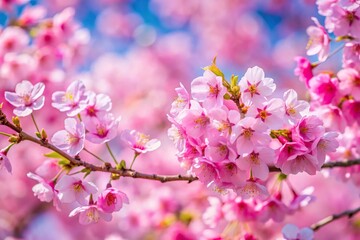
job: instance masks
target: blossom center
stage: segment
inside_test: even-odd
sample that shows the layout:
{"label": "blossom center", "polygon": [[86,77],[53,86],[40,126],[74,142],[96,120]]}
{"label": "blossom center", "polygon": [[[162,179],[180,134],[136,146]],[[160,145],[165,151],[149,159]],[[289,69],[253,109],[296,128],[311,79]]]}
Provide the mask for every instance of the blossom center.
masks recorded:
{"label": "blossom center", "polygon": [[73,185],[73,188],[75,192],[80,192],[84,190],[84,188],[81,181],[77,181],[79,182],[75,182]]}
{"label": "blossom center", "polygon": [[258,165],[260,164],[259,155],[259,153],[252,152],[250,155],[250,159],[253,164]]}
{"label": "blossom center", "polygon": [[91,221],[98,222],[99,220],[99,216],[95,209],[89,209],[86,214],[86,215]]}
{"label": "blossom center", "polygon": [[117,199],[115,195],[116,194],[109,193],[108,195],[107,193],[106,199],[106,203],[108,206],[115,205],[117,203]]}
{"label": "blossom center", "polygon": [[250,139],[253,135],[254,130],[250,128],[243,128],[243,131],[241,135],[245,137],[243,138]]}
{"label": "blossom center", "polygon": [[209,85],[209,91],[211,96],[218,96],[218,95],[220,91],[217,85],[213,86]]}

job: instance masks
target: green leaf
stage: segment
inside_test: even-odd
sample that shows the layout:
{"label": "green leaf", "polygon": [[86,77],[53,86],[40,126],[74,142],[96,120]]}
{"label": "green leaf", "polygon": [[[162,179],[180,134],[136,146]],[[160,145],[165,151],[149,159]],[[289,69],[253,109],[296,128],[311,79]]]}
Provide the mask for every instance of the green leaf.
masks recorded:
{"label": "green leaf", "polygon": [[63,166],[65,165],[69,165],[70,163],[70,161],[69,160],[58,153],[56,152],[53,152],[49,153],[43,155],[46,157],[55,159],[59,159],[59,165]]}

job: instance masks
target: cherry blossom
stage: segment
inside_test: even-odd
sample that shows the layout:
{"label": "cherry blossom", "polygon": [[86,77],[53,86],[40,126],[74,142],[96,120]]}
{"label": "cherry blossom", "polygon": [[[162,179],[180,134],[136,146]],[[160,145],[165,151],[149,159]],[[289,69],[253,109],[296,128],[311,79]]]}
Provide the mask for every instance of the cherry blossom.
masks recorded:
{"label": "cherry blossom", "polygon": [[54,145],[67,152],[71,155],[74,156],[78,154],[84,147],[85,133],[85,128],[84,123],[80,122],[79,123],[73,118],[68,118],[66,119],[65,120],[65,130],[62,130],[55,133],[51,139],[51,141]]}
{"label": "cherry blossom", "polygon": [[110,187],[103,191],[98,198],[98,205],[104,212],[111,213],[117,211],[121,211],[119,210],[123,207],[123,203],[129,204],[129,200],[125,193],[124,193],[117,189],[112,187]]}
{"label": "cherry blossom", "polygon": [[45,98],[43,95],[42,97],[45,87],[44,83],[38,83],[34,85],[30,82],[25,80],[16,85],[15,92],[11,92],[5,91],[5,99],[11,104],[16,107],[13,111],[15,115],[23,117],[30,115],[33,111],[41,109],[44,105]]}
{"label": "cherry blossom", "polygon": [[66,91],[57,91],[53,93],[52,98],[52,105],[55,109],[56,108],[62,112],[66,112],[67,115],[71,117],[71,116],[75,116],[79,113],[86,108],[87,101],[87,97],[85,94],[85,86],[82,82],[78,80],[79,81],[75,81],[69,85]]}
{"label": "cherry blossom", "polygon": [[66,203],[71,203],[75,201],[76,201],[82,205],[87,205],[88,201],[86,198],[91,194],[93,194],[97,193],[98,189],[97,188],[93,183],[84,181],[79,178],[71,176],[65,175],[58,180],[54,188],[58,191],[58,195],[61,202]]}
{"label": "cherry blossom", "polygon": [[153,151],[160,147],[161,143],[158,139],[150,139],[150,137],[149,136],[139,132],[135,130],[124,130],[121,134],[121,139],[126,143],[127,143],[129,147],[139,154],[141,153],[145,153],[151,151]]}

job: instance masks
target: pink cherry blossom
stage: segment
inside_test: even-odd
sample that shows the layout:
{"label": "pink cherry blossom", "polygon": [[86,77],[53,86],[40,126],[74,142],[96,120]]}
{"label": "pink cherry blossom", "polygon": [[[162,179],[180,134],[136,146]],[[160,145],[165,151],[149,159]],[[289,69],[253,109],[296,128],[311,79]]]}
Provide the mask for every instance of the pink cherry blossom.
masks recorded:
{"label": "pink cherry blossom", "polygon": [[161,143],[158,139],[150,139],[150,137],[149,136],[139,132],[135,130],[124,130],[121,134],[121,139],[128,144],[129,147],[139,154],[141,153],[145,153],[151,151],[153,151],[160,147]]}
{"label": "pink cherry blossom", "polygon": [[360,44],[355,42],[348,42],[347,44],[346,42],[343,52],[343,67],[346,68],[351,68],[360,69]]}
{"label": "pink cherry blossom", "polygon": [[266,180],[268,178],[269,172],[268,163],[271,163],[275,157],[275,151],[269,148],[259,148],[261,149],[257,149],[246,155],[242,158],[237,158],[236,162],[240,169],[244,170],[248,172],[248,176],[250,176],[250,170],[253,177],[258,178],[262,180]]}
{"label": "pink cherry blossom", "polygon": [[110,187],[103,191],[98,198],[97,204],[104,212],[111,213],[117,211],[118,211],[123,207],[123,203],[129,204],[129,202],[128,198],[125,193],[124,193],[117,189],[112,187]]}
{"label": "pink cherry blossom", "polygon": [[233,127],[232,132],[230,138],[230,143],[236,143],[237,154],[243,154],[250,153],[254,150],[255,146],[260,146],[265,145],[269,143],[271,139],[267,133],[268,127],[258,119],[255,119],[251,117],[247,117],[242,119]]}
{"label": "pink cherry blossom", "polygon": [[180,82],[180,87],[179,87],[175,89],[178,95],[175,101],[172,103],[170,112],[173,116],[177,116],[183,109],[189,109],[190,105],[190,99],[189,94],[184,86]]}
{"label": "pink cherry blossom", "polygon": [[309,40],[307,48],[308,48],[307,53],[307,55],[312,55],[319,54],[318,57],[319,61],[325,61],[329,53],[330,43],[330,39],[325,28],[321,25],[317,19],[313,17],[312,19],[314,22],[316,26],[311,26],[307,28],[307,35],[308,33],[310,39]]}
{"label": "pink cherry blossom", "polygon": [[72,217],[78,214],[79,214],[79,223],[83,225],[86,225],[94,223],[98,223],[100,219],[102,219],[108,222],[111,221],[112,217],[111,213],[105,213],[98,205],[94,204],[89,204],[91,205],[76,207],[71,213],[70,211],[69,217]]}
{"label": "pink cherry blossom", "polygon": [[197,138],[203,136],[206,132],[206,131],[209,127],[210,123],[210,119],[207,114],[207,111],[203,108],[201,106],[197,101],[191,100],[190,105],[191,105],[190,109],[187,109],[181,112],[177,118],[184,128],[187,134],[188,135],[192,137]]}
{"label": "pink cherry blossom", "polygon": [[204,156],[208,158],[210,160],[214,162],[220,162],[224,160],[228,160],[233,161],[237,156],[236,152],[235,151],[232,147],[228,145],[227,139],[219,137],[221,138],[215,138],[209,139],[209,143],[206,148],[205,151]]}
{"label": "pink cherry blossom", "polygon": [[85,133],[85,128],[84,123],[80,122],[79,123],[73,118],[68,118],[66,119],[65,120],[65,130],[61,130],[55,133],[51,139],[51,142],[60,149],[65,151],[69,154],[73,156],[77,155],[84,147]]}
{"label": "pink cherry blossom", "polygon": [[324,134],[325,130],[322,120],[315,116],[306,116],[301,119],[298,123],[294,129],[292,136],[294,138],[299,138],[303,141],[306,142],[310,142],[320,138]]}
{"label": "pink cherry blossom", "polygon": [[93,92],[89,91],[88,93],[87,91],[88,98],[88,102],[86,107],[83,112],[84,117],[97,117],[100,112],[106,112],[110,111],[112,107],[112,103],[110,97],[104,94],[96,94]]}
{"label": "pink cherry blossom", "polygon": [[325,161],[326,154],[330,153],[331,152],[335,152],[338,147],[339,147],[339,143],[336,138],[337,138],[339,134],[336,132],[327,132],[322,136],[324,137],[321,137],[316,146],[316,152],[318,161],[321,166]]}
{"label": "pink cherry blossom", "polygon": [[336,95],[337,91],[338,80],[336,78],[332,78],[327,74],[318,74],[309,80],[308,85],[309,83],[309,88],[314,99],[314,100],[318,101],[322,104],[330,104]]}
{"label": "pink cherry blossom", "polygon": [[38,110],[42,108],[44,104],[45,99],[42,95],[46,86],[42,83],[38,83],[34,85],[30,82],[25,80],[16,85],[15,92],[11,92],[5,91],[5,99],[11,104],[16,107],[13,111],[15,115],[23,117],[31,114],[34,110]]}
{"label": "pink cherry blossom", "polygon": [[302,155],[297,155],[297,156],[293,158],[289,158],[283,163],[281,167],[280,167],[283,173],[287,175],[291,173],[292,174],[296,174],[300,172],[306,172],[310,175],[315,175],[317,170],[318,171],[319,171],[321,166],[318,161],[316,157],[310,154],[306,153]]}
{"label": "pink cherry blossom", "polygon": [[265,201],[260,203],[256,208],[259,212],[258,219],[261,221],[265,222],[269,220],[270,219],[274,220],[276,222],[282,222],[287,214],[289,213],[289,210],[285,204],[279,199],[275,196],[271,196],[270,198]]}
{"label": "pink cherry blossom", "polygon": [[283,227],[282,232],[285,239],[286,240],[313,240],[314,238],[314,234],[313,230],[307,227],[308,228],[305,228],[299,229],[296,225],[292,224],[287,224]]}
{"label": "pink cherry blossom", "polygon": [[356,122],[359,124],[360,124],[360,101],[348,100],[343,103],[342,108],[344,116],[348,124],[348,125],[352,125],[355,121]]}
{"label": "pink cherry blossom", "polygon": [[85,94],[85,85],[80,81],[73,81],[69,86],[65,92],[63,91],[57,91],[53,93],[52,98],[52,106],[62,112],[67,112],[65,113],[69,116],[74,116],[76,115],[86,108],[87,101],[87,97]]}
{"label": "pink cherry blossom", "polygon": [[64,175],[59,179],[54,188],[58,191],[58,195],[61,202],[66,203],[71,203],[75,201],[83,205],[87,205],[88,201],[86,198],[91,194],[95,194],[98,190],[96,186],[93,183],[84,181],[77,177],[70,176],[66,175]]}
{"label": "pink cherry blossom", "polygon": [[212,71],[206,70],[201,78],[199,77],[193,80],[191,84],[191,91],[193,99],[203,103],[204,108],[209,109],[213,107],[219,107],[223,105],[223,97],[226,92],[225,88],[222,84],[222,77],[216,76]]}
{"label": "pink cherry blossom", "polygon": [[116,119],[115,118],[113,114],[108,112],[101,112],[100,114],[99,112],[97,117],[87,118],[84,119],[85,127],[87,131],[86,135],[86,139],[91,142],[97,144],[101,144],[107,142],[111,140],[117,136],[118,126],[119,122],[121,118],[120,117]]}
{"label": "pink cherry blossom", "polygon": [[257,103],[257,102],[261,101],[266,97],[270,95],[274,92],[276,86],[273,82],[273,79],[269,78],[265,78],[265,74],[263,70],[259,67],[255,66],[256,67],[249,68],[241,79],[239,83],[240,88],[242,92],[242,101],[246,103],[247,102],[251,100],[252,101]]}
{"label": "pink cherry blossom", "polygon": [[359,101],[360,99],[360,76],[359,72],[355,69],[351,68],[347,68],[339,71],[337,75],[340,81],[339,82],[339,88],[344,95],[348,94],[354,97],[355,100]]}
{"label": "pink cherry blossom", "polygon": [[332,11],[331,15],[327,16],[325,22],[325,27],[330,31],[328,32],[333,32],[337,36],[344,36],[349,34],[355,38],[359,38],[360,36],[360,9],[359,5],[352,9],[347,9],[340,6],[340,5],[335,4],[331,6],[332,10]]}
{"label": "pink cherry blossom", "polygon": [[194,164],[192,169],[191,170],[199,179],[202,182],[208,186],[209,186],[218,178],[219,174],[219,172],[216,166],[206,158],[200,158],[200,157],[195,159],[195,164]]}
{"label": "pink cherry blossom", "polygon": [[50,202],[53,201],[53,205],[59,210],[59,206],[60,202],[57,191],[54,187],[54,182],[52,181],[47,181],[41,177],[33,173],[29,172],[27,175],[28,177],[37,181],[39,182],[34,187],[33,185],[32,191],[34,192],[34,196],[38,197],[40,201],[46,202]]}
{"label": "pink cherry blossom", "polygon": [[255,117],[253,118],[259,119],[269,127],[269,128],[274,129],[278,129],[282,127],[283,126],[284,114],[285,114],[284,103],[282,99],[277,98],[273,98],[268,101],[269,102],[264,102],[260,104],[257,106],[253,105],[248,109],[247,114],[246,116],[251,117]]}
{"label": "pink cherry blossom", "polygon": [[25,48],[28,44],[30,40],[28,36],[24,30],[18,27],[13,27],[9,26],[11,27],[7,27],[1,32],[0,33],[0,56],[4,56],[6,53],[15,52],[19,52]]}
{"label": "pink cherry blossom", "polygon": [[47,12],[45,7],[44,6],[36,5],[34,6],[26,6],[17,20],[20,26],[25,26],[27,27],[32,25],[36,23],[45,17]]}
{"label": "pink cherry blossom", "polygon": [[297,94],[295,90],[291,89],[289,89],[284,93],[283,97],[285,104],[285,111],[286,115],[289,119],[292,122],[296,122],[303,116],[309,112],[310,105],[306,101],[300,100],[297,99]]}
{"label": "pink cherry blossom", "polygon": [[10,162],[7,156],[7,152],[9,150],[6,148],[1,150],[0,151],[0,170],[2,170],[4,166],[8,172],[11,173],[12,171],[12,167]]}
{"label": "pink cherry blossom", "polygon": [[297,62],[297,67],[295,68],[294,73],[297,77],[298,75],[300,80],[301,81],[305,82],[306,86],[308,86],[308,82],[313,76],[313,71],[312,73],[313,66],[312,66],[310,61],[307,59],[303,57],[299,57],[299,56],[295,58],[296,64]]}
{"label": "pink cherry blossom", "polygon": [[263,185],[258,182],[251,180],[249,180],[241,186],[236,189],[235,192],[244,199],[246,199],[253,198],[262,200],[266,199],[269,195],[267,188]]}

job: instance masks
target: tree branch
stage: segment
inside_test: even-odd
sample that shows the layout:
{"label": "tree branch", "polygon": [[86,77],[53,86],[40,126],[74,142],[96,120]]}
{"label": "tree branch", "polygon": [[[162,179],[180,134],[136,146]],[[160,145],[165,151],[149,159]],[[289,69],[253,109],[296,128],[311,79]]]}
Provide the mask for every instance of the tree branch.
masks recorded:
{"label": "tree branch", "polygon": [[[15,126],[13,123],[9,122],[2,110],[0,108],[0,124],[8,127],[18,133],[19,137],[19,142],[23,140],[28,140],[53,151],[56,152],[65,158],[69,160],[72,166],[82,166],[94,172],[105,172],[117,174],[123,177],[139,178],[157,181],[163,182],[180,181],[187,181],[190,183],[194,181],[198,180],[198,178],[194,176],[174,175],[162,175],[141,173],[131,169],[118,169],[114,168],[111,164],[107,162],[102,166],[97,166],[81,160],[79,156],[73,157],[49,143],[47,139],[39,139],[32,136],[23,131],[20,127]],[[360,158],[355,160],[342,161],[334,162],[329,162],[324,164],[321,168],[323,169],[327,168],[344,167],[349,167],[355,165],[360,165]],[[281,169],[274,166],[269,166],[269,172],[281,172]]]}
{"label": "tree branch", "polygon": [[311,226],[311,228],[313,231],[317,231],[318,230],[324,226],[334,221],[343,217],[346,217],[351,218],[360,211],[360,207],[350,210],[347,210],[338,214],[334,214],[323,219],[316,223]]}
{"label": "tree branch", "polygon": [[172,175],[166,175],[148,174],[139,172],[129,169],[117,169],[112,167],[110,163],[107,163],[102,166],[97,166],[81,160],[79,156],[73,157],[49,143],[47,139],[39,139],[32,136],[23,131],[22,129],[9,122],[2,110],[0,108],[0,124],[8,127],[18,133],[19,138],[18,142],[25,140],[33,142],[41,146],[51,150],[59,154],[63,157],[69,160],[72,166],[82,166],[94,172],[104,172],[117,174],[120,176],[124,177],[139,178],[163,182],[180,181],[187,181],[190,183],[199,179],[194,176]]}

